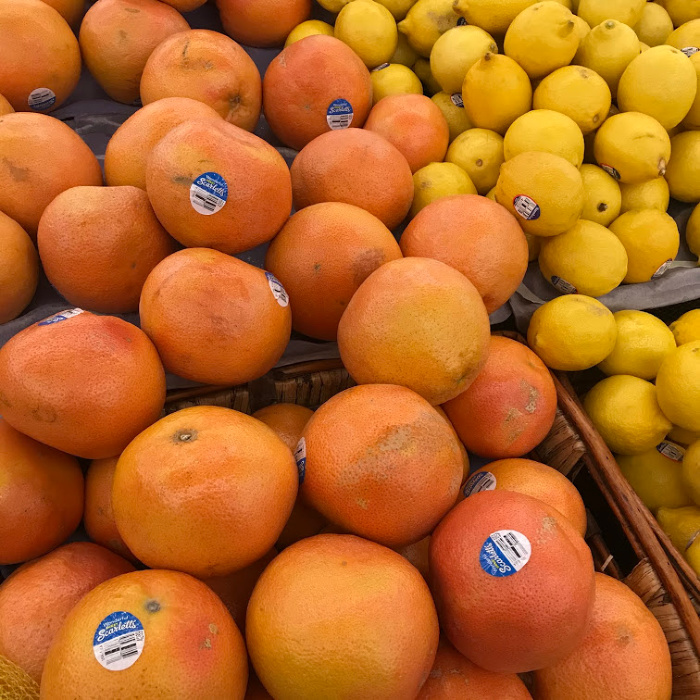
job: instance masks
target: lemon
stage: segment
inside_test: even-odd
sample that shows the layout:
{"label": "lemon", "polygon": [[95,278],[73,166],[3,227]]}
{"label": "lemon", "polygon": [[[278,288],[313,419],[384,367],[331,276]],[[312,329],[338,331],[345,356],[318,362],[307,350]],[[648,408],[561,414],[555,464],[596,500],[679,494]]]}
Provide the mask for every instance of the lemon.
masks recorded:
{"label": "lemon", "polygon": [[370,74],[373,92],[373,104],[376,104],[382,98],[390,95],[403,94],[423,94],[423,89],[422,84],[417,75],[409,68],[401,64],[390,64],[374,69]]}
{"label": "lemon", "polygon": [[683,51],[687,54],[691,52],[693,48],[700,50],[700,19],[694,19],[680,26],[668,35],[663,43],[667,44]]}
{"label": "lemon", "polygon": [[678,347],[666,357],[659,370],[656,381],[659,403],[663,411],[674,424],[689,431],[700,432],[700,341],[691,341]]}
{"label": "lemon", "polygon": [[673,334],[662,320],[646,312],[634,310],[622,310],[614,314],[618,332],[615,347],[605,360],[599,364],[599,368],[607,375],[627,374],[648,380],[654,380],[665,357],[675,349],[676,345]]}
{"label": "lemon", "polygon": [[506,161],[521,153],[529,151],[538,151],[547,152],[563,157],[577,167],[581,166],[584,153],[584,143],[581,131],[575,122],[564,114],[551,110],[533,110],[516,119],[507,131],[504,140],[504,153]]}
{"label": "lemon", "polygon": [[376,0],[381,4],[387,8],[397,22],[404,19],[411,7],[415,4],[416,0]]}
{"label": "lemon", "polygon": [[342,8],[353,0],[318,0],[319,5],[325,9],[335,14],[339,13]]}
{"label": "lemon", "polygon": [[616,179],[624,183],[640,183],[665,174],[671,154],[671,143],[668,133],[653,117],[637,112],[628,112],[615,115],[607,119],[597,132],[594,143],[594,152],[597,163]]}
{"label": "lemon", "polygon": [[640,41],[640,53],[642,53],[648,50],[651,46],[645,43]]}
{"label": "lemon", "polygon": [[471,66],[483,57],[487,52],[498,53],[498,48],[492,36],[483,30],[474,26],[457,26],[449,30],[439,37],[435,43],[430,55],[430,62],[431,72],[444,91],[450,94],[461,92],[465,76]]}
{"label": "lemon", "polygon": [[683,459],[682,466],[683,479],[689,496],[696,505],[700,504],[700,441],[694,441],[688,448]]}
{"label": "lemon", "polygon": [[653,117],[666,129],[670,129],[678,125],[688,113],[696,97],[697,87],[696,71],[686,55],[677,49],[669,46],[656,46],[636,57],[628,66],[619,81],[617,97],[618,105],[623,112],[640,112]]}
{"label": "lemon", "polygon": [[666,181],[663,177],[658,177],[644,182],[632,184],[619,183],[622,200],[621,205],[620,213],[624,213],[631,210],[638,209],[657,209],[661,211],[666,212],[668,208],[670,197],[669,187]]}
{"label": "lemon", "polygon": [[666,40],[673,31],[673,23],[667,11],[659,4],[652,2],[647,2],[644,6],[641,17],[635,26],[633,27],[639,39],[650,47],[666,43],[670,43]]}
{"label": "lemon", "polygon": [[513,20],[505,36],[504,47],[505,54],[517,62],[526,72],[531,79],[538,79],[571,62],[578,48],[580,39],[576,29],[576,24],[570,11],[557,2],[548,1],[537,3],[525,9]]}
{"label": "lemon", "polygon": [[646,0],[580,0],[577,14],[582,18],[592,27],[596,26],[609,19],[616,20],[629,26],[634,27],[638,23],[642,16]]}
{"label": "lemon", "polygon": [[685,451],[681,446],[670,442],[661,442],[658,446],[640,454],[624,456],[618,456],[616,460],[623,474],[642,501],[653,513],[660,508],[677,508],[694,505],[687,492],[683,477],[682,461]]}
{"label": "lemon", "polygon": [[[496,189],[494,186],[486,195],[487,198],[495,202],[496,201],[495,194]],[[537,238],[529,235],[530,234],[525,234],[525,235],[529,242],[529,239],[535,239]]]}
{"label": "lemon", "polygon": [[695,99],[688,113],[683,120],[682,125],[685,129],[700,129],[700,50],[690,56],[691,63],[696,72],[697,86],[697,91]]}
{"label": "lemon", "polygon": [[700,432],[695,432],[689,431],[674,425],[667,436],[667,440],[670,440],[685,447],[687,447],[694,442],[700,439]]}
{"label": "lemon", "polygon": [[684,202],[700,202],[700,131],[689,131],[678,134],[671,139],[671,156],[665,176],[669,186],[671,197]]}
{"label": "lemon", "polygon": [[450,144],[446,156],[446,160],[459,166],[469,175],[479,194],[484,195],[496,185],[504,158],[503,138],[496,132],[484,129],[473,128],[465,131],[461,134]]}
{"label": "lemon", "polygon": [[438,92],[432,98],[442,112],[448,124],[450,133],[450,142],[454,141],[463,132],[473,127],[464,108],[461,92],[450,95],[444,92]]}
{"label": "lemon", "polygon": [[669,537],[676,548],[682,553],[687,549],[700,530],[700,507],[694,506],[687,506],[679,508],[660,508],[656,514],[657,519],[662,529]]}
{"label": "lemon", "polygon": [[584,406],[592,422],[610,449],[619,455],[632,455],[647,452],[660,443],[671,428],[671,423],[661,410],[658,403],[656,387],[650,382],[631,375],[614,375],[601,380],[589,391],[584,400]]}
{"label": "lemon", "polygon": [[684,24],[692,20],[700,18],[700,0],[659,0],[661,4],[665,7],[671,18],[675,27],[679,27]]}
{"label": "lemon", "polygon": [[683,554],[685,558],[698,576],[700,577],[700,537],[694,537]]}
{"label": "lemon", "polygon": [[553,369],[568,371],[575,371],[587,369],[599,363],[614,347],[617,331],[613,315],[604,305],[595,299],[584,295],[572,294],[557,297],[539,307],[534,313],[530,321],[527,333],[528,344],[547,366]]}
{"label": "lemon", "polygon": [[545,236],[555,236],[571,228],[576,223],[582,211],[584,200],[584,192],[582,179],[579,170],[565,159],[549,153],[532,151],[520,154],[505,162],[501,168],[497,183],[496,197],[498,202],[514,214],[525,231],[534,235]]}
{"label": "lemon", "polygon": [[532,89],[530,81],[524,70],[512,58],[489,52],[472,66],[467,73],[462,88],[462,95],[469,118],[477,127],[490,129],[503,135],[516,118],[529,111],[532,104]]}
{"label": "lemon", "polygon": [[685,233],[687,245],[692,253],[700,258],[700,205],[697,205],[693,211],[686,225],[686,229]]}
{"label": "lemon", "polygon": [[434,162],[416,171],[413,176],[414,190],[414,196],[411,211],[411,218],[433,201],[446,196],[464,194],[477,194],[476,188],[467,174],[463,169],[453,163],[447,162]]}
{"label": "lemon", "polygon": [[301,23],[295,27],[289,34],[284,45],[286,47],[309,36],[318,35],[334,36],[334,27],[327,23],[319,20],[309,20]]}
{"label": "lemon", "polygon": [[418,58],[418,54],[410,45],[407,38],[404,34],[400,33],[398,35],[397,48],[389,63],[398,63],[406,66],[410,68],[413,66]]}
{"label": "lemon", "polygon": [[696,341],[700,341],[700,309],[693,309],[681,315],[678,319],[671,323],[669,327],[674,336],[676,345],[680,346],[688,342]]}
{"label": "lemon", "polygon": [[586,21],[574,14],[574,19],[576,32],[579,38],[579,46],[581,41],[591,32],[591,28]]}
{"label": "lemon", "polygon": [[616,219],[609,228],[620,240],[627,251],[628,259],[628,270],[623,282],[630,283],[646,282],[661,276],[678,253],[680,242],[680,238],[676,222],[667,214],[656,209],[628,211]]}
{"label": "lemon", "polygon": [[418,0],[409,10],[405,18],[399,22],[398,27],[399,31],[407,36],[409,43],[418,54],[425,57],[429,57],[433,46],[439,37],[448,30],[455,27],[459,18],[453,7],[453,0]]}
{"label": "lemon", "polygon": [[336,19],[334,32],[335,37],[350,47],[362,60],[368,68],[373,68],[389,61],[397,48],[398,34],[395,21],[388,9],[374,0],[354,0],[342,8]]}
{"label": "lemon", "polygon": [[505,34],[510,24],[521,11],[534,4],[536,0],[455,0],[455,11],[466,19],[469,24],[477,26],[492,34],[501,35]]}
{"label": "lemon", "polygon": [[592,70],[577,66],[566,66],[555,71],[541,81],[534,92],[533,105],[534,109],[549,109],[563,113],[577,124],[584,135],[588,134],[599,127],[607,117],[611,107],[611,92],[606,82]]}
{"label": "lemon", "polygon": [[581,43],[574,59],[574,63],[590,68],[601,76],[607,83],[614,98],[620,78],[631,61],[640,55],[640,42],[633,29],[629,26],[613,19],[609,19],[601,24],[592,27],[591,31]]}
{"label": "lemon", "polygon": [[441,91],[440,85],[437,82],[431,72],[429,60],[419,56],[413,67],[414,72],[422,82],[425,93],[431,96]]}
{"label": "lemon", "polygon": [[619,183],[600,167],[590,164],[581,165],[580,171],[583,182],[585,198],[581,218],[594,222],[603,226],[608,226],[613,220],[619,216],[621,207],[621,193]]}
{"label": "lemon", "polygon": [[627,271],[627,256],[624,248],[618,239],[605,227],[591,221],[580,219],[572,228],[555,237],[543,239],[539,256],[539,265],[542,275],[560,292],[569,294],[578,293],[594,297],[599,297],[611,291],[621,283]]}

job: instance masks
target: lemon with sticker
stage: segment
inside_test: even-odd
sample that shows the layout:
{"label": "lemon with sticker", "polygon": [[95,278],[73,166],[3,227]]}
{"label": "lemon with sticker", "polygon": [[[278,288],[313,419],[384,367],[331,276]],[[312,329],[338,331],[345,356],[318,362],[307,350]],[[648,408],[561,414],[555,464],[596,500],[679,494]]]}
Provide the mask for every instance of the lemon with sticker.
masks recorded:
{"label": "lemon with sticker", "polygon": [[649,313],[636,310],[624,310],[614,313],[617,330],[617,339],[614,349],[598,366],[607,375],[627,374],[648,380],[654,380],[663,361],[675,349],[676,345],[673,334],[663,321]]}
{"label": "lemon with sticker", "polygon": [[308,20],[296,26],[289,34],[284,45],[286,47],[309,36],[318,35],[334,36],[334,30],[333,26],[325,22],[318,20]]}
{"label": "lemon with sticker", "polygon": [[673,424],[694,432],[700,432],[700,341],[691,341],[680,346],[667,356],[661,366],[657,375],[656,382],[660,407]]}
{"label": "lemon with sticker", "polygon": [[639,39],[650,47],[662,44],[669,43],[673,44],[668,40],[673,31],[673,23],[668,13],[661,5],[654,2],[647,2],[644,7],[640,19],[633,28]]}
{"label": "lemon with sticker", "polygon": [[412,68],[418,58],[418,54],[410,45],[407,38],[404,34],[398,33],[397,47],[389,63],[396,63],[404,65],[409,68]]}
{"label": "lemon with sticker", "polygon": [[606,227],[620,215],[622,197],[620,187],[617,181],[600,167],[592,164],[583,164],[580,169],[581,176],[583,181],[585,198],[581,218],[594,222]]}
{"label": "lemon with sticker", "polygon": [[398,30],[406,36],[411,46],[422,56],[429,57],[434,44],[440,36],[450,29],[456,26],[459,18],[453,6],[453,0],[418,0],[409,10],[405,18],[398,23]]}
{"label": "lemon with sticker", "polygon": [[503,138],[492,130],[472,128],[465,131],[456,138],[449,146],[445,160],[456,164],[466,171],[480,195],[486,195],[496,184],[504,158]]}
{"label": "lemon with sticker", "polygon": [[567,371],[577,371],[591,368],[603,360],[614,348],[617,330],[613,315],[605,306],[594,298],[583,295],[573,294],[556,297],[539,307],[532,316],[527,333],[528,344],[549,368]]}
{"label": "lemon with sticker", "polygon": [[386,66],[374,69],[370,74],[373,92],[373,104],[375,104],[384,97],[391,95],[402,94],[423,94],[423,90],[421,82],[414,72],[405,66],[400,64],[390,64]]}
{"label": "lemon with sticker", "polygon": [[688,342],[696,341],[700,341],[700,308],[696,309],[692,309],[681,316],[670,324],[670,329],[674,336],[676,345],[680,346]]}
{"label": "lemon with sticker", "polygon": [[664,43],[683,51],[688,55],[693,55],[693,49],[700,52],[700,19],[693,19],[679,26],[668,35]]}
{"label": "lemon with sticker", "polygon": [[398,36],[395,20],[388,9],[374,0],[354,0],[342,8],[336,19],[334,32],[335,37],[350,47],[362,60],[368,68],[373,68],[389,61],[397,48]]}
{"label": "lemon with sticker", "polygon": [[411,211],[411,217],[413,217],[426,206],[436,200],[446,196],[466,194],[477,194],[476,188],[465,171],[455,164],[448,162],[434,162],[416,171],[413,176],[414,188],[414,196]]}
{"label": "lemon with sticker", "polygon": [[469,129],[474,128],[464,108],[461,93],[456,93],[452,95],[442,91],[437,93],[431,98],[440,109],[448,124],[450,136],[450,142],[454,141],[459,135]]}
{"label": "lemon with sticker", "polygon": [[663,177],[658,177],[643,182],[630,184],[624,183],[619,183],[621,198],[621,204],[620,213],[624,213],[631,210],[638,209],[657,209],[663,212],[667,211],[670,199],[670,193],[668,184]]}

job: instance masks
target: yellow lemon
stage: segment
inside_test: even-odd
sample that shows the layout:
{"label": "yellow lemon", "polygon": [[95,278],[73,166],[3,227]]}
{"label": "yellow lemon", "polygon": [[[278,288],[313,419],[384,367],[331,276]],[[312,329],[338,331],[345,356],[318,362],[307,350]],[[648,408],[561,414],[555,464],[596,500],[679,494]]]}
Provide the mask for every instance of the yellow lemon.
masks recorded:
{"label": "yellow lemon", "polygon": [[[528,261],[531,262],[538,259],[542,247],[542,243],[547,239],[529,234],[530,233],[524,233],[528,244]],[[495,196],[491,198],[495,201]]]}
{"label": "yellow lemon", "polygon": [[591,31],[581,43],[574,59],[574,63],[590,68],[601,76],[609,86],[613,97],[616,95],[619,81],[626,68],[640,53],[640,42],[633,29],[629,26],[613,19],[609,19],[601,24],[593,25]]}
{"label": "yellow lemon", "polygon": [[420,57],[416,61],[413,67],[414,72],[422,82],[425,93],[431,96],[441,91],[440,85],[437,82],[431,72],[429,60],[425,58]]}
{"label": "yellow lemon", "polygon": [[656,209],[628,211],[616,219],[609,228],[620,240],[627,251],[628,259],[628,271],[623,282],[630,283],[647,282],[662,275],[679,252],[680,238],[676,222],[667,214]]}
{"label": "yellow lemon", "polygon": [[682,127],[689,130],[696,130],[700,129],[700,51],[693,53],[690,57],[690,61],[696,73],[697,87],[696,97],[690,109],[682,122]]}
{"label": "yellow lemon", "polygon": [[368,68],[373,68],[389,61],[397,48],[398,36],[395,20],[387,8],[373,0],[354,0],[342,8],[336,19],[335,28],[335,37],[349,46],[363,61]]}
{"label": "yellow lemon", "polygon": [[397,22],[403,19],[414,4],[415,4],[416,0],[376,0],[381,4],[387,8]]}
{"label": "yellow lemon", "polygon": [[680,26],[668,34],[664,43],[683,51],[687,55],[691,55],[698,52],[692,49],[700,50],[700,19],[694,19]]}
{"label": "yellow lemon", "polygon": [[551,238],[543,239],[539,256],[539,264],[542,275],[559,291],[566,294],[577,293],[594,297],[602,296],[613,290],[622,282],[627,270],[627,254],[619,239],[604,226],[584,219],[580,219],[573,227],[561,234]]}
{"label": "yellow lemon", "polygon": [[621,207],[621,194],[620,187],[617,181],[600,167],[590,164],[581,165],[580,171],[583,182],[585,198],[581,218],[588,220],[607,227],[613,220],[619,216]]}
{"label": "yellow lemon", "polygon": [[496,132],[484,129],[473,128],[465,131],[461,134],[450,144],[446,156],[446,160],[460,166],[469,176],[476,187],[479,194],[484,195],[496,185],[504,158],[503,138]]}
{"label": "yellow lemon", "polygon": [[618,332],[615,346],[612,352],[598,366],[607,375],[627,374],[648,380],[654,380],[665,357],[675,349],[676,345],[673,334],[662,320],[648,313],[636,310],[622,310],[614,314]]}
{"label": "yellow lemon", "polygon": [[699,577],[700,577],[700,537],[695,536],[692,540],[688,547],[684,553],[684,557]]}
{"label": "yellow lemon", "polygon": [[670,129],[678,125],[688,113],[696,97],[697,87],[696,71],[686,55],[677,49],[669,46],[656,46],[636,57],[628,66],[619,81],[617,97],[619,108],[625,112],[640,112],[653,117],[666,129]]}
{"label": "yellow lemon", "polygon": [[696,341],[700,341],[700,308],[690,310],[671,323],[669,327],[674,336],[676,345],[680,346],[688,342]]}
{"label": "yellow lemon", "polygon": [[668,133],[653,117],[637,112],[628,112],[615,115],[607,119],[597,132],[594,143],[594,152],[597,163],[616,179],[624,183],[640,183],[665,174],[671,154],[671,143]]}
{"label": "yellow lemon", "polygon": [[534,4],[537,0],[455,0],[455,9],[458,14],[464,17],[469,24],[477,26],[492,34],[501,35],[505,34],[510,24],[521,11]]}
{"label": "yellow lemon", "polygon": [[526,72],[531,79],[541,78],[558,68],[568,65],[576,53],[580,41],[573,15],[567,8],[556,2],[548,1],[537,3],[525,9],[513,20],[505,36],[504,47],[505,54],[516,61]]}
{"label": "yellow lemon", "polygon": [[462,95],[469,118],[477,127],[490,129],[503,135],[514,120],[531,109],[532,102],[532,89],[530,81],[526,73],[513,59],[498,54],[489,53],[475,63],[466,74],[462,89]]}
{"label": "yellow lemon", "polygon": [[580,167],[583,161],[584,149],[583,135],[577,124],[569,117],[559,112],[543,109],[530,111],[514,121],[507,131],[504,140],[504,154],[507,161],[518,154],[530,151],[538,151],[547,152],[563,157],[576,167]]}
{"label": "yellow lemon", "polygon": [[643,9],[641,17],[635,26],[633,27],[640,41],[651,47],[652,46],[668,43],[667,39],[673,31],[673,23],[667,11],[659,4],[652,2],[646,2]]}
{"label": "yellow lemon", "polygon": [[646,51],[650,48],[651,48],[650,45],[640,41],[640,53],[642,53]]}
{"label": "yellow lemon", "polygon": [[677,508],[694,505],[687,492],[683,478],[682,462],[685,451],[680,445],[664,441],[654,448],[640,454],[624,456],[620,455],[616,459],[622,473],[645,505],[654,513],[660,508]]}
{"label": "yellow lemon", "polygon": [[583,182],[579,170],[564,158],[549,153],[539,152],[526,152],[518,155],[504,163],[498,176],[496,195],[497,201],[514,214],[525,231],[538,236],[556,236],[571,228],[579,218],[583,208],[584,198]]}
{"label": "yellow lemon", "polygon": [[700,432],[689,431],[674,425],[667,436],[667,439],[672,441],[685,447],[687,447],[694,442],[700,439]]}
{"label": "yellow lemon", "polygon": [[620,213],[624,213],[631,210],[638,209],[657,209],[661,211],[666,212],[668,208],[670,197],[669,187],[666,181],[663,177],[658,177],[642,182],[633,184],[619,183],[621,195],[621,206]]}
{"label": "yellow lemon", "polygon": [[439,37],[451,28],[455,27],[459,18],[453,7],[453,0],[418,0],[409,10],[405,18],[399,22],[398,27],[399,31],[407,36],[409,43],[421,56],[429,57],[433,46]]}
{"label": "yellow lemon", "polygon": [[390,95],[403,94],[423,94],[423,88],[421,82],[417,76],[412,70],[401,64],[387,64],[389,65],[379,67],[373,70],[370,75],[373,89],[373,104],[376,104],[382,98]]}
{"label": "yellow lemon", "polygon": [[656,380],[659,402],[663,411],[674,424],[685,429],[696,432],[700,432],[700,341],[691,341],[678,347],[666,357],[659,370]]}
{"label": "yellow lemon", "polygon": [[442,112],[448,124],[450,133],[450,142],[454,141],[460,134],[469,129],[474,128],[464,108],[461,92],[451,95],[442,91],[435,94],[431,99],[435,102]]}
{"label": "yellow lemon", "polygon": [[685,552],[688,547],[696,536],[700,531],[700,507],[694,506],[687,506],[679,508],[659,508],[656,514],[657,519],[662,529],[669,537],[674,545],[681,553]]}
{"label": "yellow lemon", "polygon": [[[486,195],[487,198],[490,199],[495,202],[496,201],[495,194],[496,189],[494,186]],[[525,234],[527,239],[532,239],[537,238],[529,235],[529,234]]]}
{"label": "yellow lemon", "polygon": [[642,16],[646,0],[580,0],[578,11],[578,15],[584,19],[591,27],[595,26],[610,19],[618,21],[632,27],[638,23]]}
{"label": "yellow lemon", "polygon": [[477,194],[476,188],[465,171],[454,163],[446,162],[434,162],[416,171],[413,176],[414,190],[414,196],[411,211],[411,217],[415,216],[419,211],[432,202],[445,196],[467,194]]}
{"label": "yellow lemon", "polygon": [[579,46],[581,41],[591,32],[591,28],[586,21],[574,14],[574,19],[576,32],[579,38]]}
{"label": "yellow lemon", "polygon": [[450,94],[461,92],[465,77],[469,69],[488,52],[498,53],[498,48],[492,36],[478,27],[466,25],[454,27],[440,36],[435,43],[430,54],[430,65],[432,74],[441,86],[442,90]]}
{"label": "yellow lemon", "polygon": [[656,387],[650,382],[631,375],[614,375],[601,380],[589,391],[584,400],[584,407],[594,425],[610,449],[619,455],[629,455],[640,454],[652,449],[661,442],[671,427],[671,423],[661,410],[658,403]]}
{"label": "yellow lemon", "polygon": [[696,203],[700,201],[700,131],[688,131],[674,136],[671,140],[671,156],[665,176],[669,186],[671,197],[684,202]]}
{"label": "yellow lemon", "polygon": [[557,297],[539,307],[532,316],[527,333],[528,344],[547,366],[555,370],[574,371],[588,369],[599,363],[614,347],[617,331],[613,315],[605,306],[595,299],[588,296],[574,294]]}
{"label": "yellow lemon", "polygon": [[700,0],[658,0],[664,6],[671,18],[675,27],[679,27],[688,22],[700,18]]}
{"label": "yellow lemon", "polygon": [[297,25],[289,34],[284,45],[286,47],[309,36],[318,35],[334,36],[334,27],[327,23],[319,20],[308,20]]}
{"label": "yellow lemon", "polygon": [[686,225],[686,229],[685,233],[687,245],[692,253],[700,258],[700,203],[694,209]]}
{"label": "yellow lemon", "polygon": [[696,505],[700,504],[700,441],[696,441],[690,445],[685,453],[682,464],[683,479],[688,493],[693,501]]}
{"label": "yellow lemon", "polygon": [[335,14],[339,13],[342,8],[353,0],[318,0],[319,5],[325,9]]}
{"label": "yellow lemon", "polygon": [[534,109],[548,109],[560,112],[571,118],[579,127],[584,135],[590,133],[601,125],[607,117],[611,107],[611,92],[606,82],[591,69],[578,66],[566,66],[555,71],[541,81],[534,93],[533,103]]}
{"label": "yellow lemon", "polygon": [[398,35],[397,48],[389,63],[398,63],[406,66],[410,68],[413,66],[418,58],[418,54],[410,45],[407,38],[404,34],[400,33]]}

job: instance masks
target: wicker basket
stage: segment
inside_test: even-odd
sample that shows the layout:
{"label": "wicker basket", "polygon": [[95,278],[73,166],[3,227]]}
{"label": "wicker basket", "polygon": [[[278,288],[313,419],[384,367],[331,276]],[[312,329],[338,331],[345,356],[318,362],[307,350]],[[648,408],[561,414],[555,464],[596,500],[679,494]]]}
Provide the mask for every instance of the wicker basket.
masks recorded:
{"label": "wicker basket", "polygon": [[[673,698],[700,698],[700,622],[692,603],[656,535],[628,492],[629,488],[612,457],[605,457],[605,446],[585,415],[572,390],[554,376],[560,404],[553,428],[532,456],[559,470],[576,483],[587,505],[589,520],[587,541],[592,551],[597,570],[622,580],[639,595],[661,624],[669,644],[673,665]],[[250,413],[274,402],[289,402],[316,408],[332,396],[355,384],[338,359],[297,364],[276,370],[249,385],[230,388],[208,387],[176,392],[169,396],[165,407],[168,413],[193,405],[218,405]],[[619,507],[622,500],[630,507]]]}

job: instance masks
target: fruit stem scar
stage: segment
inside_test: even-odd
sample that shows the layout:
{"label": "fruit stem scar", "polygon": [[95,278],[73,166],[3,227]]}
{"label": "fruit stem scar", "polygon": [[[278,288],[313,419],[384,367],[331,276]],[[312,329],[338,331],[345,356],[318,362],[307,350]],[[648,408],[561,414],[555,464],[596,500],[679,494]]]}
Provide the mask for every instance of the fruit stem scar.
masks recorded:
{"label": "fruit stem scar", "polygon": [[180,442],[192,442],[196,440],[198,432],[193,429],[179,429],[173,436],[173,441],[177,443]]}
{"label": "fruit stem scar", "polygon": [[156,600],[151,600],[146,601],[145,607],[148,612],[153,613],[157,612],[159,611],[161,606],[160,605]]}

